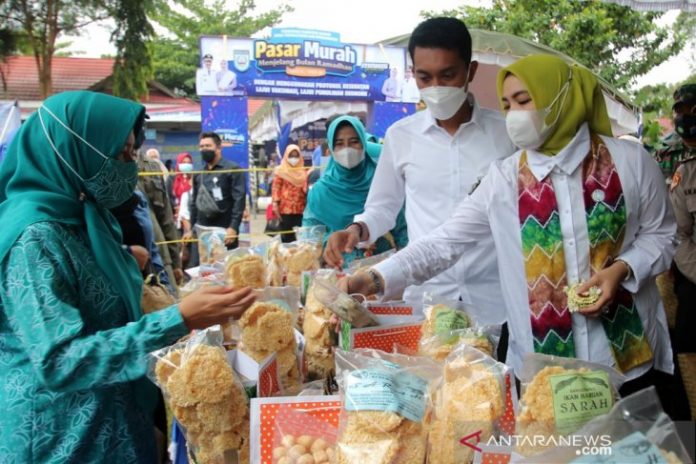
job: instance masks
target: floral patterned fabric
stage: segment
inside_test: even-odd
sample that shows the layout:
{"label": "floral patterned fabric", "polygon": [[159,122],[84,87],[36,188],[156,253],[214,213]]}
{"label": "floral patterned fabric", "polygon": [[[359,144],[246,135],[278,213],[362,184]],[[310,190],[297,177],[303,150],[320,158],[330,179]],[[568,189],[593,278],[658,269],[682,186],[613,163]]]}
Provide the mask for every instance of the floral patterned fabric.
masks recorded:
{"label": "floral patterned fabric", "polygon": [[305,208],[307,201],[307,194],[305,188],[296,186],[276,175],[274,178],[272,186],[272,196],[274,202],[280,202],[279,211],[281,215],[302,214]]}
{"label": "floral patterned fabric", "polygon": [[128,323],[128,314],[118,293],[98,266],[89,250],[86,238],[78,228],[52,222],[42,222],[29,226],[12,247],[0,268],[0,463],[96,463],[101,462],[150,463],[157,462],[151,415],[136,406],[134,381],[143,382],[147,367],[146,353],[172,343],[188,332],[176,306],[146,316],[135,322]]}

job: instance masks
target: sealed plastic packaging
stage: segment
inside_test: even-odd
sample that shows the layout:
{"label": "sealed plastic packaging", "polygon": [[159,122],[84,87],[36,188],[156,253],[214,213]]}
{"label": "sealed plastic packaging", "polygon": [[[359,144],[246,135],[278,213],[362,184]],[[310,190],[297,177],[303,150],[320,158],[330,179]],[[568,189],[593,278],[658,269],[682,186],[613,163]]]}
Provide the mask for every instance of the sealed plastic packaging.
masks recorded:
{"label": "sealed plastic packaging", "polygon": [[225,238],[227,233],[225,228],[196,225],[195,230],[198,241],[199,260],[201,265],[206,264],[210,264],[224,260],[227,250],[225,243]]}
{"label": "sealed plastic packaging", "polygon": [[378,325],[378,323],[371,312],[363,305],[328,281],[323,279],[315,279],[315,283],[314,294],[319,302],[320,302],[342,320],[348,322],[354,327],[359,328]]}
{"label": "sealed plastic packaging", "polygon": [[457,301],[453,301],[443,300],[426,293],[423,298],[423,311],[425,318],[422,333],[422,338],[426,339],[436,335],[448,333],[455,330],[465,329],[474,326],[477,322],[466,312],[464,303]]}
{"label": "sealed plastic packaging", "polygon": [[301,377],[298,362],[297,343],[294,329],[297,319],[299,307],[299,290],[294,287],[270,287],[257,292],[257,301],[248,309],[244,313],[237,323],[241,331],[241,350],[256,361],[261,362],[273,353],[276,353],[280,379],[284,387],[288,387],[301,383]]}
{"label": "sealed plastic packaging", "polygon": [[475,445],[479,442],[486,442],[497,433],[497,424],[505,410],[505,376],[510,368],[477,350],[465,345],[458,345],[444,361],[442,386],[436,391],[428,445],[428,464],[464,464],[474,462],[474,448],[461,441]]}
{"label": "sealed plastic packaging", "polygon": [[302,327],[305,338],[305,359],[309,378],[322,379],[334,374],[334,361],[333,348],[337,343],[337,336],[335,332],[335,327],[331,320],[333,313],[316,298],[316,280],[320,279],[335,285],[339,274],[334,270],[323,269],[312,273],[308,287]]}
{"label": "sealed plastic packaging", "polygon": [[282,244],[278,237],[271,241],[268,249],[269,269],[269,282],[271,286],[280,286],[287,285],[301,287],[302,272],[318,270],[321,266],[321,260],[323,237],[326,231],[324,226],[295,228],[297,241],[287,244]]}
{"label": "sealed plastic packaging", "polygon": [[521,436],[529,437],[516,446],[519,453],[526,456],[533,456],[553,446],[554,440],[575,432],[591,419],[609,413],[619,396],[618,389],[626,378],[610,367],[576,359],[551,356],[530,352],[525,358],[520,378],[522,382],[522,394],[519,411],[517,416],[516,433]]}
{"label": "sealed plastic packaging", "polygon": [[395,254],[395,250],[388,250],[388,251],[375,255],[361,259],[357,259],[352,261],[348,266],[348,272],[351,274],[355,274],[359,272],[364,271],[375,266],[385,260],[389,258]]}
{"label": "sealed plastic packaging", "polygon": [[335,447],[337,435],[336,428],[325,422],[316,419],[311,415],[299,410],[281,405],[277,417],[283,418],[275,423],[275,429],[273,451],[273,464],[329,464],[335,457]]}
{"label": "sealed plastic packaging", "polygon": [[500,338],[501,327],[497,325],[489,325],[487,326],[473,327],[456,330],[441,332],[430,337],[422,337],[419,344],[419,354],[440,361],[444,360],[454,349],[457,345],[464,344],[470,346],[479,350],[489,356],[496,358],[497,350]]}
{"label": "sealed plastic packaging", "polygon": [[562,441],[548,451],[523,461],[527,463],[548,463],[565,462],[575,464],[592,464],[600,461],[606,464],[621,464],[625,463],[646,464],[660,463],[669,464],[679,464],[692,462],[673,421],[664,413],[655,389],[651,386],[619,400],[608,414],[594,418],[573,434],[573,439]]}
{"label": "sealed plastic packaging", "polygon": [[243,385],[228,362],[222,343],[222,335],[219,325],[193,334],[188,340],[151,353],[149,359],[148,377],[160,387],[176,419],[184,428],[190,451],[199,464],[235,462],[249,463],[249,415],[248,400]]}
{"label": "sealed plastic packaging", "polygon": [[441,367],[433,361],[426,358],[384,353],[378,350],[360,349],[353,352],[338,350],[336,354],[337,378],[341,391],[342,407],[336,451],[338,464],[358,463],[365,464],[421,463],[425,460],[427,441],[428,425],[432,407],[433,390],[441,379]]}
{"label": "sealed plastic packaging", "polygon": [[254,289],[264,289],[267,285],[267,263],[265,247],[256,247],[252,248],[238,248],[227,253],[225,260],[225,273],[228,284],[233,287],[237,288],[250,287]]}

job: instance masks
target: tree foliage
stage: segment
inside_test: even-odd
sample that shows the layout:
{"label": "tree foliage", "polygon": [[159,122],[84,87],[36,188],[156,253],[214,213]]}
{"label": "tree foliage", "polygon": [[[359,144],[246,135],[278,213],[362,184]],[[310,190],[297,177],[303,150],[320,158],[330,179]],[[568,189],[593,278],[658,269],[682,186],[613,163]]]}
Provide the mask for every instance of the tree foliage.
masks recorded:
{"label": "tree foliage", "polygon": [[117,50],[113,71],[113,91],[114,95],[135,100],[139,100],[148,94],[148,82],[154,76],[154,68],[152,63],[151,42],[154,33],[154,29],[147,16],[148,11],[153,11],[154,3],[150,0],[120,0],[116,5],[113,16],[117,26],[112,34],[111,39]]}
{"label": "tree foliage", "polygon": [[681,51],[693,30],[692,19],[684,14],[673,27],[660,27],[655,22],[662,14],[638,12],[627,7],[595,0],[493,0],[491,8],[462,6],[454,10],[423,13],[428,17],[444,15],[460,17],[470,27],[508,33],[538,42],[570,56],[583,64],[617,88],[625,91],[634,83],[635,79]]}
{"label": "tree foliage", "polygon": [[256,7],[254,0],[239,0],[234,8],[230,8],[228,0],[172,0],[161,4],[152,15],[152,19],[168,31],[153,41],[153,61],[156,80],[183,95],[195,97],[195,70],[200,66],[199,47],[199,37],[206,35],[227,35],[231,37],[246,37],[278,23],[286,12],[293,11],[290,6],[283,4],[277,7],[272,11],[255,15],[254,11]]}
{"label": "tree foliage", "polygon": [[77,35],[86,25],[109,17],[112,0],[5,0],[0,6],[0,17],[6,24],[8,29],[13,31],[25,39],[36,61],[38,71],[42,98],[49,96],[52,92],[52,59],[56,51],[56,42],[60,34]]}

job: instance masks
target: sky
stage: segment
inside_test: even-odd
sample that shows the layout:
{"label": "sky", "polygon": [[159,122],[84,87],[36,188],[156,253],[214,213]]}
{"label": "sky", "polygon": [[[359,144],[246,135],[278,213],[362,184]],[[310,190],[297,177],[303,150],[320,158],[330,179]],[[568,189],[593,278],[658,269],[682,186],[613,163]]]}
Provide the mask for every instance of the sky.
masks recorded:
{"label": "sky", "polygon": [[[429,0],[425,2],[406,0],[349,0],[345,3],[334,0],[287,0],[294,8],[294,12],[285,15],[280,27],[293,27],[326,30],[340,33],[342,41],[348,43],[372,43],[396,36],[409,33],[422,19],[420,12],[424,9],[435,11],[451,9],[463,4],[474,6],[489,6],[490,0]],[[638,79],[636,87],[664,82],[675,83],[687,78],[692,72],[696,72],[693,48],[683,52],[678,56],[655,68],[649,73]],[[73,41],[73,45],[68,49],[72,52],[80,52],[79,56],[98,57],[104,54],[115,54],[115,49],[109,42],[110,29],[114,24],[105,23],[91,26],[82,37],[68,39]],[[257,11],[267,11],[276,7],[282,1],[278,0],[256,0]],[[674,11],[667,14],[663,19],[667,23],[674,21],[678,13]],[[232,8],[235,2],[229,1]]]}

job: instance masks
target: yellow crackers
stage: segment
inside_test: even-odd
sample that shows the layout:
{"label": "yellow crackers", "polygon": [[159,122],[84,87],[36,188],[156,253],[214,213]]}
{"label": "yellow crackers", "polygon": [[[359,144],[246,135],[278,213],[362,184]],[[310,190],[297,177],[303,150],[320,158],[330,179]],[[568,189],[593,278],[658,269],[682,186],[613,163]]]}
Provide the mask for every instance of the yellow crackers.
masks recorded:
{"label": "yellow crackers", "polygon": [[347,422],[337,442],[337,455],[339,464],[348,464],[352,463],[373,464],[422,463],[425,457],[425,440],[426,430],[421,423],[417,423],[404,418],[395,413],[378,411],[347,412]]}
{"label": "yellow crackers", "polygon": [[193,346],[190,351],[174,350],[158,361],[154,371],[160,386],[167,396],[174,415],[186,430],[188,442],[192,445],[199,463],[209,463],[224,462],[223,456],[227,450],[238,450],[244,446],[249,426],[247,398],[242,386],[236,378],[227,361],[224,350],[220,347],[215,347],[201,344]]}
{"label": "yellow crackers", "polygon": [[333,328],[330,319],[333,313],[327,308],[316,298],[315,291],[315,284],[313,281],[307,293],[305,309],[305,316],[303,322],[303,332],[306,340],[305,355],[307,363],[307,371],[309,376],[314,379],[325,378],[329,376],[335,371],[333,351],[332,348],[335,344],[335,336],[333,332]]}
{"label": "yellow crackers", "polygon": [[430,452],[428,463],[456,464],[473,462],[473,449],[460,444],[460,440],[481,430],[481,439],[485,441],[492,436],[495,421],[501,416],[504,410],[503,395],[499,373],[483,362],[472,362],[459,358],[445,365],[443,383],[436,396],[434,415],[428,440]]}
{"label": "yellow crackers", "polygon": [[267,278],[266,271],[266,267],[262,257],[257,255],[249,255],[245,256],[229,259],[226,265],[226,276],[229,284],[234,287],[238,288],[245,287],[250,287],[256,289],[261,289],[266,287],[266,282]]}
{"label": "yellow crackers", "polygon": [[[558,436],[556,428],[552,387],[550,377],[554,375],[587,372],[587,369],[568,369],[558,366],[547,366],[538,372],[527,386],[521,399],[522,406],[517,417],[517,433],[521,435],[534,436],[540,435],[545,437]],[[517,450],[528,457],[542,452],[550,447],[534,446],[524,439],[522,444]]]}
{"label": "yellow crackers", "polygon": [[242,350],[259,363],[275,352],[281,382],[285,388],[302,383],[296,355],[297,346],[292,325],[292,315],[277,305],[269,302],[257,302],[248,309],[239,320],[239,325],[242,330]]}

